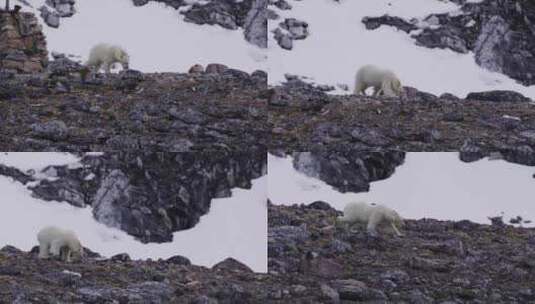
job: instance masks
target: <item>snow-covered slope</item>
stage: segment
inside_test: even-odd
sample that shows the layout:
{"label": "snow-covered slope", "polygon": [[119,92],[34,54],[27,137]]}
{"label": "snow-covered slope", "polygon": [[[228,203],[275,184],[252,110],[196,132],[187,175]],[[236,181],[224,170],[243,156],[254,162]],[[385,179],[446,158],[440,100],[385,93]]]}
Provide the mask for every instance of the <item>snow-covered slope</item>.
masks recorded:
{"label": "snow-covered slope", "polygon": [[[332,85],[345,84],[352,88],[354,75],[357,69],[364,64],[374,64],[391,69],[397,73],[404,85],[410,86],[439,95],[447,91],[463,98],[470,92],[490,90],[512,90],[516,91],[535,99],[535,86],[525,87],[504,75],[487,71],[477,65],[472,54],[461,54],[448,50],[431,49],[417,46],[407,34],[390,27],[384,26],[372,31],[367,30],[361,21],[364,16],[380,16],[386,14],[407,18],[416,17],[423,17],[431,13],[455,12],[459,10],[458,6],[450,2],[422,0],[361,0],[357,1],[343,0],[338,3],[332,0],[297,1],[287,0],[294,8],[286,11],[276,10],[282,18],[274,21],[269,21],[268,59],[269,83],[274,84],[284,81],[284,73],[294,74],[309,77],[315,83]],[[282,20],[291,17],[306,21],[309,25],[310,35],[304,40],[295,41],[293,50],[288,51],[279,47],[273,37],[271,30],[275,29]],[[344,94],[339,89],[336,93]]]}
{"label": "snow-covered slope", "polygon": [[[305,176],[293,169],[291,157],[281,158],[270,155],[268,159],[268,197],[275,204],[311,203],[321,199],[340,211],[349,201],[360,200],[381,203],[400,211],[404,217],[415,219],[426,217],[447,220],[456,220],[467,219],[481,223],[489,223],[488,216],[504,215],[504,221],[519,215],[528,220],[535,220],[535,206],[532,201],[535,194],[533,174],[535,169],[498,160],[492,161],[485,159],[471,163],[460,162],[457,153],[420,153],[416,152],[407,154],[404,164],[397,168],[393,176],[385,180],[371,183],[370,193],[341,193],[319,180]],[[534,223],[524,226],[535,226]]]}
{"label": "snow-covered slope", "polygon": [[[94,220],[91,208],[77,208],[64,202],[44,202],[31,196],[31,192],[19,183],[0,175],[0,190],[2,197],[0,204],[0,247],[9,244],[28,251],[37,244],[36,234],[43,226],[52,224],[74,230],[79,236],[84,246],[108,257],[118,253],[127,252],[133,259],[166,258],[176,255],[186,256],[195,264],[209,267],[228,257],[232,257],[242,262],[258,272],[267,272],[267,209],[266,205],[267,177],[262,177],[254,180],[251,190],[233,189],[231,198],[213,199],[210,212],[201,218],[199,223],[194,228],[174,233],[173,242],[158,244],[143,244],[120,230],[108,227]],[[78,160],[71,155],[62,153],[33,153],[32,157],[27,153],[1,153],[0,163],[18,167],[24,170],[33,169],[37,171],[52,163],[76,165]]]}
{"label": "snow-covered slope", "polygon": [[[151,2],[142,7],[135,7],[131,0],[77,0],[75,5],[77,12],[73,17],[62,18],[59,29],[50,28],[42,22],[48,45],[48,50],[81,56],[84,62],[87,58],[90,48],[97,43],[104,42],[121,45],[130,53],[131,61],[130,68],[148,72],[185,72],[194,64],[220,63],[249,72],[259,69],[265,69],[266,51],[246,42],[241,31],[234,31],[215,26],[202,26],[185,22],[178,11],[161,3]],[[34,12],[39,15],[38,9],[45,2],[41,0],[32,2]],[[33,9],[24,7],[27,11]]]}

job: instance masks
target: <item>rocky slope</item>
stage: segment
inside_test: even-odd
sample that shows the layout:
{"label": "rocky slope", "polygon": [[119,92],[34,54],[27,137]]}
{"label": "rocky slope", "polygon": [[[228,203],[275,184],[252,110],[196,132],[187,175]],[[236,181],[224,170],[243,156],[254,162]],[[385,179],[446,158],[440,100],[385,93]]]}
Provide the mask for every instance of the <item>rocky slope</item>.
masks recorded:
{"label": "rocky slope", "polygon": [[394,16],[366,17],[362,21],[368,29],[375,29],[383,25],[393,26],[410,34],[418,45],[431,48],[446,48],[461,53],[474,52],[476,63],[491,71],[503,73],[525,85],[535,85],[535,76],[533,72],[535,68],[535,42],[533,38],[535,31],[535,2],[527,0],[514,1],[502,0],[486,0],[475,3],[462,0],[452,1],[462,6],[459,14],[432,14],[421,19],[406,20]]}
{"label": "rocky slope", "polygon": [[81,79],[78,64],[58,55],[58,59],[50,63],[46,73],[26,75],[15,74],[8,71],[0,72],[0,139],[3,151],[104,151],[129,150],[181,152],[200,150],[245,150],[265,147],[267,142],[267,103],[265,97],[267,77],[266,72],[258,71],[250,74],[215,64],[185,74],[173,73],[144,74],[131,70],[111,75],[87,76],[86,82]]}
{"label": "rocky slope", "polygon": [[279,294],[280,303],[483,303],[530,303],[535,301],[535,230],[504,225],[500,220],[493,225],[482,225],[466,221],[452,222],[429,219],[419,220],[408,220],[402,231],[406,234],[401,239],[387,233],[375,238],[367,235],[362,228],[351,232],[346,228],[332,226],[338,213],[326,203],[316,202],[309,206],[269,206],[269,272],[271,279],[286,287]]}
{"label": "rocky slope", "polygon": [[0,250],[0,303],[7,303],[136,303],[140,304],[177,303],[265,303],[271,288],[264,285],[268,275],[254,273],[246,266],[230,258],[219,263],[210,268],[191,265],[186,257],[176,256],[166,260],[150,261],[130,260],[127,255],[118,255],[108,259],[103,259],[94,254],[86,258],[80,263],[69,264],[53,260],[41,260],[37,258],[37,251],[23,252],[9,245]]}
{"label": "rocky slope", "polygon": [[24,172],[0,164],[0,175],[8,176],[24,184],[33,181],[39,182],[29,187],[35,197],[49,201],[64,201],[78,207],[91,206],[96,220],[109,226],[119,228],[143,242],[171,242],[173,232],[194,227],[198,222],[200,217],[208,212],[213,198],[230,197],[232,188],[238,187],[247,189],[251,187],[251,180],[266,174],[266,155],[264,150],[254,152],[224,153],[146,153],[124,152],[105,153],[101,155],[83,155],[80,166],[51,166],[44,168],[42,172]]}
{"label": "rocky slope", "polygon": [[270,89],[268,102],[269,114],[268,118],[271,128],[270,149],[280,149],[288,151],[333,150],[346,151],[350,150],[389,149],[409,151],[496,151],[526,155],[532,159],[535,147],[535,107],[533,103],[518,93],[505,91],[477,92],[461,99],[450,94],[444,94],[439,97],[408,87],[400,98],[371,97],[352,95],[328,95],[324,92],[327,88],[313,86],[296,79],[292,79],[284,84]]}

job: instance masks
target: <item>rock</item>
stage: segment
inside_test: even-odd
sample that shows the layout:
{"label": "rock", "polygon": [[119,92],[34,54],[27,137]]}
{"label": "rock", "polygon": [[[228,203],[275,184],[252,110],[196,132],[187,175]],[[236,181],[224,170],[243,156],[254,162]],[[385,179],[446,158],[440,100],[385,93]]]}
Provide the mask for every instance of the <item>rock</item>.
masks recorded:
{"label": "rock", "polygon": [[150,1],[148,0],[133,0],[133,4],[136,6],[141,6],[145,5]]}
{"label": "rock", "polygon": [[[10,13],[0,12],[0,42],[0,71],[12,73],[27,73],[35,74],[43,71],[48,62],[48,54],[46,46],[46,41],[37,18],[32,13],[24,12],[20,12],[15,19]],[[0,85],[0,95],[2,90]],[[4,84],[1,80],[0,84]]]}
{"label": "rock", "polygon": [[59,120],[54,120],[49,122],[41,123],[36,123],[31,126],[32,131],[34,136],[41,138],[48,139],[55,141],[59,141],[67,139],[69,136],[69,130],[64,122]]}
{"label": "rock", "polygon": [[408,33],[419,28],[417,26],[398,17],[394,17],[386,15],[379,17],[364,17],[361,22],[365,24],[367,30],[373,30],[378,28],[382,25],[386,25],[393,26],[407,33]]}
{"label": "rock", "polygon": [[340,298],[339,294],[336,290],[325,284],[322,284],[321,286],[321,290],[324,297],[329,300],[332,302],[330,303],[338,303],[340,302]]}
{"label": "rock", "polygon": [[50,11],[47,7],[43,6],[41,6],[39,10],[40,10],[41,14],[40,15],[41,17],[47,25],[53,28],[59,28],[60,22],[60,17],[59,13]]}
{"label": "rock", "polygon": [[249,267],[242,263],[232,258],[228,258],[213,266],[212,269],[218,271],[229,271],[245,273],[251,273],[253,272]]}
{"label": "rock", "polygon": [[199,64],[194,64],[188,71],[188,73],[193,74],[197,74],[204,73],[204,68],[203,66]]}
{"label": "rock", "polygon": [[386,300],[387,298],[385,294],[381,291],[373,288],[368,288],[366,284],[360,281],[349,279],[347,280],[337,280],[332,282],[339,294],[341,300],[359,301],[382,300]]}
{"label": "rock", "polygon": [[280,29],[276,29],[274,32],[274,37],[277,42],[281,48],[288,50],[292,50],[293,48],[293,40],[289,34],[283,33]]}
{"label": "rock", "polygon": [[298,20],[294,18],[288,18],[279,24],[279,27],[285,30],[289,33],[292,40],[301,40],[306,38],[309,34],[308,29],[308,25],[306,22]]}
{"label": "rock", "polygon": [[293,165],[296,170],[310,177],[318,178],[342,192],[358,192],[367,191],[372,181],[385,179],[394,173],[396,167],[402,164],[404,160],[405,154],[401,152],[380,152],[374,153],[354,152],[349,154],[324,152],[300,152],[293,154]]}
{"label": "rock", "polygon": [[221,74],[227,70],[228,68],[226,65],[214,63],[210,63],[212,64],[208,64],[206,68],[206,73],[217,74]]}
{"label": "rock", "polygon": [[191,8],[183,13],[185,17],[184,21],[200,24],[218,25],[224,28],[234,30],[238,29],[238,22],[234,10],[238,10],[240,3],[226,2],[219,1],[217,2],[210,2],[203,5],[195,3]]}
{"label": "rock", "polygon": [[512,91],[494,90],[495,91],[475,92],[469,93],[466,98],[470,100],[478,100],[496,102],[530,102],[530,99],[517,92]]}
{"label": "rock", "polygon": [[248,12],[244,22],[244,33],[245,39],[249,42],[262,48],[267,48],[267,0],[253,0],[251,9]]}
{"label": "rock", "polygon": [[127,262],[131,261],[131,260],[130,256],[126,253],[119,253],[121,254],[117,254],[111,257],[110,258],[111,261],[116,262]]}
{"label": "rock", "polygon": [[333,209],[330,204],[323,201],[316,201],[308,205],[308,209],[309,208],[320,210],[331,210]]}
{"label": "rock", "polygon": [[191,265],[191,263],[189,259],[185,257],[177,255],[175,256],[173,256],[167,259],[166,262],[171,264],[178,265]]}

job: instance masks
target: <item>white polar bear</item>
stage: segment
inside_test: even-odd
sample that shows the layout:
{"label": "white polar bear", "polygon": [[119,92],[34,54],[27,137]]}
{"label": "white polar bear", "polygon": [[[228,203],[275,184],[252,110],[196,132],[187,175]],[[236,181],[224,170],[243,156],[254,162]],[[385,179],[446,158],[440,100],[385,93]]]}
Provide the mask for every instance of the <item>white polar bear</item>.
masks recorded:
{"label": "white polar bear", "polygon": [[383,205],[373,205],[363,202],[350,202],[345,207],[343,211],[344,215],[337,218],[337,221],[341,223],[346,223],[351,226],[357,223],[362,223],[367,225],[367,232],[376,237],[377,233],[377,226],[386,224],[389,225],[398,236],[402,236],[397,226],[403,226],[404,222],[400,215],[395,211]]}
{"label": "white polar bear", "polygon": [[391,70],[384,70],[372,65],[365,65],[359,69],[355,77],[355,81],[354,94],[365,94],[365,90],[370,87],[374,88],[373,96],[381,95],[381,94],[387,97],[392,97],[399,96],[402,91],[401,83],[397,76]]}
{"label": "white polar bear", "polygon": [[106,73],[110,73],[112,66],[116,63],[120,63],[124,69],[128,69],[130,59],[128,53],[122,48],[118,46],[102,43],[94,46],[90,51],[89,58],[85,65],[96,72],[98,72],[102,66]]}
{"label": "white polar bear", "polygon": [[71,262],[72,260],[79,261],[83,256],[83,248],[78,238],[74,232],[69,230],[65,230],[54,226],[49,226],[42,229],[38,232],[37,237],[39,244],[39,258],[49,258],[50,253],[54,257],[60,257],[61,260],[65,262]]}

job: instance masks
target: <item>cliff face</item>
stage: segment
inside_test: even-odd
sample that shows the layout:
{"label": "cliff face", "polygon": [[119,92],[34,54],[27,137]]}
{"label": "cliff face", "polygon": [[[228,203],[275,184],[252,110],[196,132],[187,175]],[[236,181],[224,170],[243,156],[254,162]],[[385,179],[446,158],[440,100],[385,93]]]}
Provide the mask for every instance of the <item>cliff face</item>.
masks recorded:
{"label": "cliff face", "polygon": [[[41,180],[39,184],[30,188],[36,197],[46,200],[65,201],[75,206],[82,207],[88,205],[92,206],[95,219],[109,226],[121,229],[144,242],[164,242],[171,241],[173,232],[193,227],[198,222],[200,217],[208,212],[213,198],[230,197],[232,188],[238,187],[247,189],[251,187],[251,180],[266,174],[266,153],[261,152],[221,153],[130,153],[125,152],[107,153],[101,156],[83,156],[81,168],[73,168],[66,166],[56,166],[45,168],[42,173],[57,178],[53,180]],[[23,183],[35,179],[31,175],[0,165],[0,174],[10,176]]]}
{"label": "cliff face", "polygon": [[46,46],[46,41],[41,28],[36,17],[32,13],[21,12],[15,13],[0,11],[0,70],[5,69],[23,73],[33,73],[42,72],[45,68],[48,62],[48,54]]}

